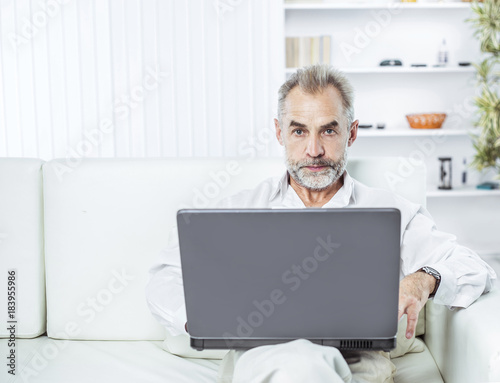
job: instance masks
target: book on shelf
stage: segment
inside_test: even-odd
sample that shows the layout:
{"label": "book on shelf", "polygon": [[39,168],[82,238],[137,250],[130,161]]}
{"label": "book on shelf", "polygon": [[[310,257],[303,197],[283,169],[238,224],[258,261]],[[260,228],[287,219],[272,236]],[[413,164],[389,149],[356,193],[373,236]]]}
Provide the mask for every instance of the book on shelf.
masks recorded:
{"label": "book on shelf", "polygon": [[300,67],[319,63],[330,64],[331,40],[330,36],[326,35],[321,36],[305,37],[287,37],[285,46],[286,52],[286,68],[292,68]]}

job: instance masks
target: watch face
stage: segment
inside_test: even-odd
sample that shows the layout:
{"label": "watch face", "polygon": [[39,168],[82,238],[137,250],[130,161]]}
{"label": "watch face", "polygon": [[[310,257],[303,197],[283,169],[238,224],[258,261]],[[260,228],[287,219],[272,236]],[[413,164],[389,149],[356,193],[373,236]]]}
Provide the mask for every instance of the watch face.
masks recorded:
{"label": "watch face", "polygon": [[439,273],[435,270],[429,267],[426,267],[422,268],[426,273],[431,275],[437,279],[438,281],[441,278]]}
{"label": "watch face", "polygon": [[432,276],[436,279],[435,287],[434,290],[430,293],[429,298],[433,298],[435,295],[439,286],[441,277],[439,273],[435,270],[429,267],[423,267],[421,270],[428,274]]}
{"label": "watch face", "polygon": [[440,280],[441,278],[439,272],[429,267],[425,266],[420,269],[417,271],[423,272],[434,277],[436,281],[435,282],[435,286],[432,292],[430,293],[428,298],[434,298],[440,284]]}

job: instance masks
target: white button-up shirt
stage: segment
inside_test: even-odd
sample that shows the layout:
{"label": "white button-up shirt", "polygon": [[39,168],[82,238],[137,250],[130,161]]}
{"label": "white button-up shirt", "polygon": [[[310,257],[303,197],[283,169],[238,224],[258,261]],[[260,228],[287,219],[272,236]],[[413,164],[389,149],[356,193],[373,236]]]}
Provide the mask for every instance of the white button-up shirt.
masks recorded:
{"label": "white button-up shirt", "polygon": [[[438,231],[429,212],[423,206],[411,202],[387,190],[369,187],[353,179],[346,170],[343,175],[343,185],[331,199],[321,208],[368,207],[394,207],[401,211],[401,259],[400,280],[424,266],[432,267],[441,274],[441,281],[433,302],[450,307],[467,307],[477,299],[481,294],[490,290],[496,275],[493,269],[488,265],[473,251],[458,244],[454,235]],[[159,254],[159,262],[150,269],[150,280],[146,289],[147,301],[151,311],[158,321],[173,335],[185,334],[186,315],[177,230],[170,233],[168,246]],[[217,208],[302,208],[306,207],[295,191],[289,184],[289,175],[287,171],[283,176],[270,178],[262,182],[254,190],[245,190],[220,202]]]}

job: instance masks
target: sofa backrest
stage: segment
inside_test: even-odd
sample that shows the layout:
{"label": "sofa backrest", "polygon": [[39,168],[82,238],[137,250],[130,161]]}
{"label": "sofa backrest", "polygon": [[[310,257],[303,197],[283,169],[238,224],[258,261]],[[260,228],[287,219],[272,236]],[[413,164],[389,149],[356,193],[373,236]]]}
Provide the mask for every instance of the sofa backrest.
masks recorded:
{"label": "sofa backrest", "polygon": [[[268,177],[282,175],[284,170],[283,160],[279,158],[260,159],[238,158],[116,159],[84,159],[79,163],[69,163],[66,159],[54,160],[43,164],[44,225],[47,314],[47,333],[49,337],[64,339],[161,340],[165,338],[164,330],[151,315],[145,301],[145,288],[148,278],[148,270],[167,243],[167,237],[175,223],[175,213],[180,208],[193,207],[200,208],[212,206],[219,200],[240,190],[252,188]],[[425,204],[425,170],[423,166],[413,166],[412,171],[404,171],[405,159],[367,158],[350,160],[348,168],[353,177],[371,186],[388,188],[415,202]],[[34,284],[33,291],[44,291]],[[37,272],[43,272],[41,265]]]}
{"label": "sofa backrest", "polygon": [[[25,158],[0,158],[0,283],[2,290],[0,297],[1,317],[4,324],[0,329],[0,337],[5,338],[10,336],[9,326],[14,331],[17,338],[32,338],[44,333],[46,326],[43,240],[42,160]],[[7,312],[8,307],[14,309],[12,313]],[[7,324],[7,320],[13,321]]]}

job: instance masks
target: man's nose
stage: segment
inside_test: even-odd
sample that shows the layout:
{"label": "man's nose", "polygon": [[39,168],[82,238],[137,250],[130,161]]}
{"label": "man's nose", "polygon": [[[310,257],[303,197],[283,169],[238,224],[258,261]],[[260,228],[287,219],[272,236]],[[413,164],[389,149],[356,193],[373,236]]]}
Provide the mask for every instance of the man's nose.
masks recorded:
{"label": "man's nose", "polygon": [[316,136],[311,136],[308,142],[307,150],[307,154],[312,157],[319,157],[323,155],[324,155],[324,148],[322,143],[320,137]]}

